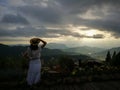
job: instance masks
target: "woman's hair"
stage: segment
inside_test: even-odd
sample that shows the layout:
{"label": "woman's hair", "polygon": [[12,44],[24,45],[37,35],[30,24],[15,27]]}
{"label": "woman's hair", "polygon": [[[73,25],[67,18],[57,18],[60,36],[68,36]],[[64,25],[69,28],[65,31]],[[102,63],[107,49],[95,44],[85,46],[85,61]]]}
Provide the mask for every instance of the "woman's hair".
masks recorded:
{"label": "woman's hair", "polygon": [[37,50],[38,49],[38,45],[32,45],[31,43],[30,48],[32,50]]}

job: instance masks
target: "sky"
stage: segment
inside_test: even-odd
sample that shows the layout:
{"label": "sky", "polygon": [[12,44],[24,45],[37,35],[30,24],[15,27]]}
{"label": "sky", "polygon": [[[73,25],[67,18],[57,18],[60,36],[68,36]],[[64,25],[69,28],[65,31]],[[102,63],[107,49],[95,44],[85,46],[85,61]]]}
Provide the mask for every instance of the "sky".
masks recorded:
{"label": "sky", "polygon": [[48,42],[49,43],[59,43],[64,44],[68,46],[74,47],[75,46],[84,46],[99,47],[106,48],[119,47],[120,45],[120,19],[119,21],[120,15],[120,0],[0,0],[0,43],[11,45],[16,44],[29,44],[29,40],[34,37],[38,37]]}

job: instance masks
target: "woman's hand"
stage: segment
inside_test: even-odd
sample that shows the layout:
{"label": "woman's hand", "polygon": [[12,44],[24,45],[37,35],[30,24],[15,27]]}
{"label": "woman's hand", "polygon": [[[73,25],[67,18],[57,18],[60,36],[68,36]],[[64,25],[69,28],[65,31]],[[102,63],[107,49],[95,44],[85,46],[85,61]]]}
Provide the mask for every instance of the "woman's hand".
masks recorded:
{"label": "woman's hand", "polygon": [[30,58],[27,52],[25,52],[21,54],[23,55],[22,56],[26,59],[30,59]]}
{"label": "woman's hand", "polygon": [[43,44],[42,43],[41,48],[44,48],[46,46],[47,42],[41,39],[39,39]]}

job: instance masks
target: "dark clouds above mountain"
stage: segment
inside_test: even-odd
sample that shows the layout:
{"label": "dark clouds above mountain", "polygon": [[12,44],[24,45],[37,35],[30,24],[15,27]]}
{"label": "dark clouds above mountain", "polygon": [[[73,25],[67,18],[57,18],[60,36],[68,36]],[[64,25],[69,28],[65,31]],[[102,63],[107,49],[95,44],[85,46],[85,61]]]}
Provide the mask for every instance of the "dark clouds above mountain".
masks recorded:
{"label": "dark clouds above mountain", "polygon": [[5,23],[16,24],[29,24],[29,23],[25,18],[20,15],[15,15],[7,14],[6,16],[5,14],[1,21],[1,23]]}
{"label": "dark clouds above mountain", "polygon": [[[99,29],[97,30],[109,32],[113,37],[118,38],[120,37],[120,19],[119,21],[120,15],[120,0],[13,0],[6,2],[3,0],[1,1],[0,2],[0,11],[2,11],[0,14],[1,18],[0,19],[0,36],[10,36],[14,37],[20,36],[24,36],[28,37],[33,36],[38,36],[50,38],[54,38],[62,36],[72,36],[77,38],[81,37],[82,38],[91,38],[85,35],[80,34],[71,29],[70,30],[66,29],[65,25],[69,25],[70,24],[74,26],[74,27],[79,26],[85,26],[88,28]],[[8,23],[12,24],[11,27],[15,27],[16,26],[16,29],[12,31],[8,30],[10,29],[1,28],[4,26],[8,27],[7,26]],[[61,27],[63,27],[56,30],[47,29],[48,26],[56,27],[56,25]],[[92,38],[99,38],[104,38],[105,35],[99,34],[95,34],[97,35],[92,36]],[[44,25],[44,28],[40,29],[32,28],[34,27],[31,27],[37,25]],[[22,29],[18,27],[15,25],[18,24],[25,26]]]}
{"label": "dark clouds above mountain", "polygon": [[47,23],[55,23],[53,24],[58,23],[59,24],[60,23],[62,19],[61,12],[58,11],[54,8],[50,7],[44,8],[37,6],[25,6],[21,7],[18,7],[18,11],[19,10],[25,15],[31,16],[31,17],[40,21],[40,22]]}
{"label": "dark clouds above mountain", "polygon": [[[120,15],[120,0],[58,0],[61,4],[63,7],[64,8],[68,11],[69,14],[73,15],[74,18],[76,18],[78,19],[75,19],[74,24],[81,25],[85,25],[89,27],[98,29],[106,31],[111,31],[109,32],[117,33],[117,37],[120,36],[120,19],[119,21]],[[85,18],[81,17],[87,14],[89,14],[87,18],[87,15]],[[77,15],[82,16],[80,17],[74,17]],[[93,16],[93,18],[89,18],[89,16]],[[115,33],[114,36],[116,37]]]}
{"label": "dark clouds above mountain", "polygon": [[20,28],[20,27],[15,30],[10,30],[6,28],[7,29],[1,29],[0,32],[0,37],[6,36],[7,37],[29,37],[33,36],[42,37],[51,38],[55,38],[63,36],[70,36],[75,37],[79,38],[77,37],[82,38],[86,38],[84,37],[89,38],[96,38],[96,39],[100,38],[104,38],[103,35],[99,34],[101,35],[88,36],[84,35],[74,32],[71,31],[66,29],[67,30],[55,29],[48,29],[44,27],[28,27]]}

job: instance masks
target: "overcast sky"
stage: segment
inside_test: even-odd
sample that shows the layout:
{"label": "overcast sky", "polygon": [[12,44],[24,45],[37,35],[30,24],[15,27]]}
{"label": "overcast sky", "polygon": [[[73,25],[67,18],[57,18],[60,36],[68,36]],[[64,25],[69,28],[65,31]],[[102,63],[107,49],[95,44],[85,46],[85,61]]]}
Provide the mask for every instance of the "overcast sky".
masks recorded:
{"label": "overcast sky", "polygon": [[0,42],[6,44],[29,44],[29,42],[30,38],[35,37],[39,37],[45,40],[49,43],[61,43],[65,44],[69,46],[82,46],[86,45],[87,46],[106,47],[110,48],[112,47],[116,47],[120,46],[120,0],[0,0]]}

